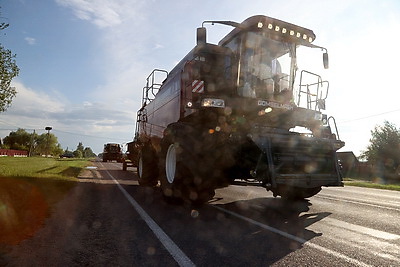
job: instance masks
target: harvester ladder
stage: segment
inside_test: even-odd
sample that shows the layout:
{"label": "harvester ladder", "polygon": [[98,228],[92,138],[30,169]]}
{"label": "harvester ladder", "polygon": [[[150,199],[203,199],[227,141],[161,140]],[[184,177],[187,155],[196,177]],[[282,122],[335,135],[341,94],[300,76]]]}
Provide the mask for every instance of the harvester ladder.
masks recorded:
{"label": "harvester ladder", "polygon": [[[307,102],[306,108],[321,111],[319,110],[324,109],[324,102],[328,95],[329,89],[329,82],[322,80],[321,76],[305,70],[302,70],[300,76],[299,92],[298,94],[297,105],[300,106],[301,102],[301,96],[305,94],[306,98],[306,104]],[[303,74],[308,74],[309,78],[313,79],[317,78],[317,82],[309,83],[305,83],[304,80]],[[326,91],[322,90],[322,89],[326,83]]]}
{"label": "harvester ladder", "polygon": [[330,126],[330,121],[333,121],[333,124],[335,128],[335,131],[337,139],[340,140],[339,132],[338,131],[336,122],[333,116],[330,116],[327,121],[328,122],[328,126],[332,129],[331,124]]}
{"label": "harvester ladder", "polygon": [[146,81],[146,85],[143,89],[142,98],[142,107],[146,106],[148,104],[153,100],[154,100],[155,96],[162,85],[164,80],[168,77],[168,72],[164,70],[158,69],[154,69],[147,78]]}

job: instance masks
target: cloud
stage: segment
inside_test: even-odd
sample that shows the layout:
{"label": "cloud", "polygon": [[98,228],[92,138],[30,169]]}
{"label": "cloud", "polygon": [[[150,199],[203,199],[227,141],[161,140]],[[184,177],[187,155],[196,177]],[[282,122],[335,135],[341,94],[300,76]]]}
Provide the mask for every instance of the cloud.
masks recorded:
{"label": "cloud", "polygon": [[36,91],[26,86],[20,82],[14,80],[13,85],[17,89],[17,94],[13,102],[11,107],[7,113],[9,112],[13,114],[31,117],[40,117],[40,114],[47,113],[62,112],[65,108],[65,104],[61,101],[57,99],[53,98],[44,92]]}
{"label": "cloud", "polygon": [[101,28],[117,25],[121,23],[120,15],[118,14],[118,10],[115,9],[112,3],[108,1],[104,1],[76,0],[56,0],[57,3],[63,6],[68,7],[72,9],[76,17],[82,20],[86,20],[91,22]]}
{"label": "cloud", "polygon": [[154,47],[154,49],[159,49],[164,48],[164,46],[160,44],[156,44]]}
{"label": "cloud", "polygon": [[[140,103],[141,89],[148,74],[149,68],[144,67],[151,58],[141,59],[143,51],[148,50],[149,43],[150,23],[145,17],[148,16],[148,12],[144,12],[143,8],[147,3],[147,1],[137,0],[115,0],[111,1],[105,0],[55,0],[59,5],[72,10],[75,17],[81,20],[91,23],[101,30],[96,36],[97,50],[98,55],[96,60],[100,62],[107,62],[107,64],[98,64],[99,72],[103,72],[103,78],[107,81],[97,86],[90,95],[92,98],[92,102],[109,102],[120,103],[124,101],[128,98],[134,98],[136,103]],[[136,105],[130,110],[136,110],[140,107]],[[161,48],[156,46],[155,49]]]}
{"label": "cloud", "polygon": [[100,28],[105,28],[115,26],[121,24],[125,13],[134,11],[136,1],[129,1],[117,0],[113,1],[101,0],[55,0],[60,5],[66,7],[71,8],[78,19],[89,21],[95,25]]}
{"label": "cloud", "polygon": [[31,37],[25,37],[25,41],[30,45],[35,45],[36,43],[36,39]]}

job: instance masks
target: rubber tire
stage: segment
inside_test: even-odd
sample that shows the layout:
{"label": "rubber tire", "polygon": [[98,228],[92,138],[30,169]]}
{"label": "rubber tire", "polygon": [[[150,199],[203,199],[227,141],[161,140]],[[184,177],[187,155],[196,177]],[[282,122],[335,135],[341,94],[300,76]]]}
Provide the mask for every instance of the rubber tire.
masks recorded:
{"label": "rubber tire", "polygon": [[152,148],[151,145],[147,144],[149,145],[144,145],[141,149],[139,153],[138,168],[137,166],[138,181],[139,185],[144,186],[149,186],[153,187],[157,185],[158,181],[158,164],[157,157],[155,152]]}
{"label": "rubber tire", "polygon": [[319,193],[322,189],[321,187],[318,187],[314,188],[306,188],[299,191],[299,198],[309,198]]}
{"label": "rubber tire", "polygon": [[123,168],[122,166],[123,171],[126,171],[127,169],[127,164],[124,160],[123,162]]}
{"label": "rubber tire", "polygon": [[178,203],[182,202],[192,205],[200,205],[209,200],[215,195],[213,188],[201,189],[194,183],[194,173],[196,173],[196,169],[192,165],[186,164],[189,162],[195,162],[194,156],[189,148],[189,143],[185,146],[184,142],[179,142],[178,138],[175,137],[163,139],[162,150],[162,155],[160,159],[160,165],[159,169],[161,170],[160,177],[161,188],[164,196],[167,202]]}
{"label": "rubber tire", "polygon": [[301,200],[307,198],[309,198],[315,195],[320,192],[322,188],[321,187],[309,188],[303,188],[288,186],[281,185],[276,189],[272,189],[272,191],[275,195],[279,195],[283,198],[289,200]]}
{"label": "rubber tire", "polygon": [[160,163],[159,167],[161,171],[160,176],[160,182],[163,195],[166,201],[172,203],[178,202],[183,199],[182,194],[182,181],[183,177],[181,167],[177,166],[176,157],[177,157],[176,153],[177,145],[170,141],[164,141],[162,148]]}

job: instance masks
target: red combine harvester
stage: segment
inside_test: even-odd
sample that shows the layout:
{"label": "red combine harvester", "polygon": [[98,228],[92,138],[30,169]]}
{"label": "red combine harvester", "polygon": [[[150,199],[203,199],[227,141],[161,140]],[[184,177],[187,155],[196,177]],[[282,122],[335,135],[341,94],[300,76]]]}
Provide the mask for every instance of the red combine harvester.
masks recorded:
{"label": "red combine harvester", "polygon": [[122,153],[120,145],[115,143],[106,143],[108,144],[104,144],[103,154],[102,158],[103,162],[113,161],[122,162]]}
{"label": "red combine harvester", "polygon": [[[318,193],[322,186],[343,186],[342,179],[336,153],[345,143],[339,139],[335,119],[322,113],[328,93],[329,83],[316,74],[309,71],[297,69],[297,54],[300,47],[322,50],[324,67],[328,69],[328,54],[325,48],[312,44],[315,38],[313,31],[269,17],[260,15],[251,17],[240,23],[229,21],[205,21],[197,31],[197,45],[169,72],[155,69],[148,77],[143,92],[142,106],[137,113],[136,133],[129,152],[133,162],[137,164],[140,185],[154,186],[160,183],[164,196],[170,199],[181,199],[194,203],[202,203],[213,197],[216,188],[228,185],[236,179],[249,179],[257,181],[276,196],[287,198],[308,198]],[[216,45],[206,42],[205,23],[230,25],[235,28]]]}

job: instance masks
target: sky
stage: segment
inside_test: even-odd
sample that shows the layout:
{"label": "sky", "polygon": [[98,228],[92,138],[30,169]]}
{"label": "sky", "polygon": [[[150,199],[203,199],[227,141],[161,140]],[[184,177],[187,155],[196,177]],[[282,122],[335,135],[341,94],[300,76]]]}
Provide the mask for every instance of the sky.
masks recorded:
{"label": "sky", "polygon": [[[140,109],[142,89],[149,74],[154,68],[170,70],[194,47],[196,40],[196,29],[204,20],[227,20],[241,22],[252,15],[266,15],[314,30],[316,37],[314,44],[328,48],[330,67],[327,71],[322,68],[322,55],[308,70],[319,74],[330,83],[326,113],[335,117],[340,137],[347,145],[340,151],[353,151],[357,156],[368,147],[372,129],[386,120],[400,127],[400,87],[396,79],[399,75],[400,49],[400,1],[396,0],[255,0],[251,1],[233,0],[204,0],[200,1],[172,0],[0,0],[0,21],[11,25],[0,33],[0,43],[15,54],[21,74],[11,82],[18,92],[11,106],[6,112],[0,113],[0,139],[21,127],[29,132],[45,133],[44,127],[51,126],[63,149],[75,150],[80,141],[96,153],[102,152],[103,144],[113,142],[124,144],[133,140],[137,110]],[[216,43],[232,29],[222,25],[207,25],[208,42]]]}

